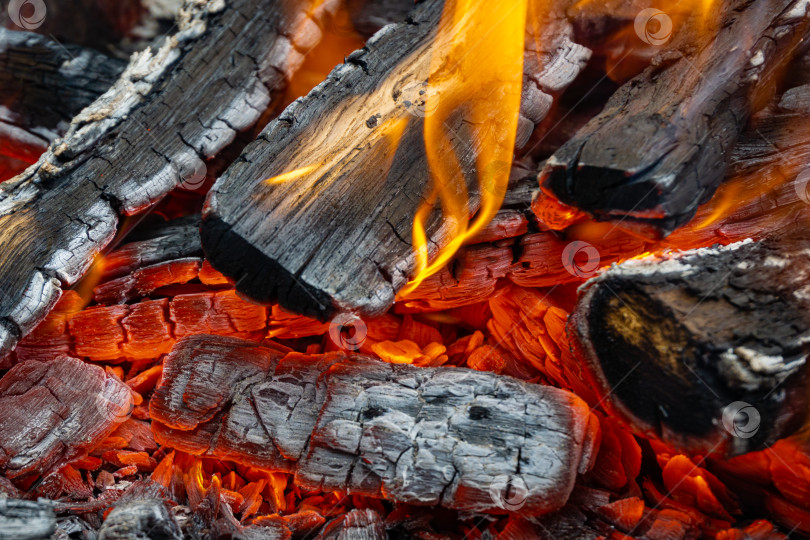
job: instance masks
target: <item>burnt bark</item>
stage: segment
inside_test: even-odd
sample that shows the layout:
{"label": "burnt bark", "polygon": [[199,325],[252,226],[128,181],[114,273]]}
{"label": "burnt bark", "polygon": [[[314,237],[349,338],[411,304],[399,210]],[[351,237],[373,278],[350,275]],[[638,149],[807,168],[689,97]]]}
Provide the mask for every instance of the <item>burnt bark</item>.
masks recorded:
{"label": "burnt bark", "polygon": [[164,262],[182,258],[194,257],[202,255],[199,233],[199,216],[195,215],[176,219],[148,229],[139,230],[132,235],[131,240],[105,256],[104,260],[103,275],[104,279],[128,276],[144,267]]}
{"label": "burnt bark", "polygon": [[53,139],[64,133],[74,116],[110,88],[126,66],[125,61],[107,56],[97,51],[73,45],[62,45],[42,35],[0,28],[0,114],[0,154],[31,163],[35,162]]}
{"label": "burnt bark", "polygon": [[810,241],[796,233],[788,236],[739,243],[623,263],[592,279],[581,289],[579,301],[569,323],[597,388],[615,411],[629,419],[634,427],[692,451],[725,451],[736,454],[762,448],[791,433],[803,423],[807,413],[807,340],[810,335],[810,315],[806,279],[810,263]]}
{"label": "burnt bark", "polygon": [[149,207],[178,185],[191,189],[200,187],[205,174],[205,161],[233,140],[237,132],[255,123],[269,104],[272,92],[280,88],[322,35],[316,21],[337,5],[332,1],[322,2],[310,12],[296,2],[194,2],[181,16],[178,32],[168,38],[160,49],[137,53],[115,85],[74,119],[65,137],[53,145],[27,172],[0,185],[0,237],[6,252],[15,256],[0,258],[0,352],[5,353],[45,315],[60,296],[60,286],[71,285],[89,269],[95,255],[113,239],[119,216],[137,213]]}
{"label": "burnt bark", "polygon": [[92,449],[128,418],[133,406],[130,390],[117,378],[107,375],[102,368],[86,364],[78,359],[62,356],[45,362],[29,361],[16,365],[0,379],[0,470],[10,479],[42,476],[61,467],[73,459]]}
{"label": "burnt bark", "polygon": [[762,106],[780,73],[797,52],[810,31],[806,3],[799,0],[782,0],[775,2],[732,2],[725,7],[716,36],[695,47],[695,31],[684,30],[673,48],[665,52],[643,73],[624,85],[609,101],[600,115],[593,119],[549,159],[540,177],[541,184],[563,202],[586,211],[599,220],[612,220],[652,237],[666,236],[691,218],[699,205],[709,199],[726,174],[726,159],[752,111]]}
{"label": "burnt bark", "polygon": [[286,352],[283,348],[224,337],[196,336],[179,342],[164,362],[163,378],[150,403],[153,431],[158,442],[193,454],[215,456],[271,470],[294,472],[296,484],[309,489],[345,491],[420,505],[441,505],[464,511],[504,513],[517,509],[529,516],[547,513],[565,504],[577,474],[591,466],[593,419],[585,403],[569,392],[488,373],[456,368],[419,368],[409,365],[391,365],[371,358],[334,353],[314,356]]}
{"label": "burnt bark", "polygon": [[[219,179],[209,194],[202,229],[203,247],[213,266],[235,281],[238,291],[262,303],[277,301],[286,308],[323,319],[342,309],[372,316],[384,312],[393,302],[396,293],[409,279],[415,266],[411,237],[415,215],[431,183],[423,142],[424,109],[432,41],[443,3],[432,0],[420,4],[405,23],[385,27],[308,95],[290,105]],[[543,51],[527,51],[523,102],[518,131],[518,147],[545,116],[554,96],[573,80],[590,56],[590,51],[570,41],[570,24],[562,17],[552,25],[556,33]],[[449,124],[470,195],[470,213],[477,210],[479,199],[474,153],[465,147],[465,120],[460,113]],[[425,222],[432,252],[450,242],[442,215],[437,208]],[[295,178],[275,183],[265,180],[293,171],[305,171]],[[400,138],[392,134],[392,122],[408,122]]]}

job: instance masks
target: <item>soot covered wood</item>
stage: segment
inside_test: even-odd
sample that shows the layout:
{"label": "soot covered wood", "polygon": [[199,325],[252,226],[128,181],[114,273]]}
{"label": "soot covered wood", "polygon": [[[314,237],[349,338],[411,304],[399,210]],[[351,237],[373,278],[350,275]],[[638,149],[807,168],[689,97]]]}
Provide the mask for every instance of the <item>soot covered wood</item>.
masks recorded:
{"label": "soot covered wood", "polygon": [[267,469],[296,473],[296,485],[319,490],[340,490],[420,505],[441,505],[465,511],[504,513],[510,508],[501,501],[518,493],[521,513],[539,515],[561,507],[567,500],[578,472],[584,472],[591,464],[596,419],[582,401],[570,392],[482,372],[453,368],[419,368],[409,365],[393,365],[366,357],[332,353],[314,356],[288,352],[283,347],[218,336],[195,336],[179,342],[165,361],[163,377],[149,405],[156,441],[190,453],[219,457]]}

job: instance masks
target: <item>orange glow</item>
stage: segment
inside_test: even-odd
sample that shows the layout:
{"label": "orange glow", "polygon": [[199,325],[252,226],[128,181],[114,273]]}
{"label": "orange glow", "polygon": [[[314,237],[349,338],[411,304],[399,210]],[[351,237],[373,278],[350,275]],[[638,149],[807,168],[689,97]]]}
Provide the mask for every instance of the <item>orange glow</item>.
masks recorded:
{"label": "orange glow", "polygon": [[[461,245],[488,224],[500,207],[506,190],[513,155],[521,93],[527,0],[512,3],[453,0],[446,3],[432,53],[425,108],[424,135],[427,158],[432,178],[432,187],[421,207],[416,211],[412,236],[415,253],[416,274],[399,295],[404,296],[415,289],[427,277],[444,267]],[[453,133],[449,133],[447,126],[462,114],[472,136],[468,144],[475,154],[480,204],[475,220],[470,224],[470,203],[466,180],[459,162]],[[430,260],[425,224],[437,201],[441,206],[444,222],[444,233],[451,241]]]}
{"label": "orange glow", "polygon": [[320,165],[315,164],[296,169],[264,180],[264,183],[269,184],[278,184],[288,182],[300,178],[317,169]]}
{"label": "orange glow", "polygon": [[731,182],[721,186],[716,193],[706,211],[700,213],[695,217],[699,218],[693,222],[697,221],[693,227],[697,230],[710,226],[728,214],[740,200],[742,187],[739,182]]}
{"label": "orange glow", "polygon": [[[363,37],[354,30],[345,2],[341,2],[338,11],[333,15],[327,15],[322,29],[323,33],[320,42],[310,51],[306,54],[303,63],[299,69],[294,72],[286,88],[280,105],[284,108],[296,99],[309,93],[311,89],[324,80],[334,67],[344,62],[345,57],[356,50],[362,48],[364,41]],[[322,5],[324,0],[315,0],[309,11],[314,11]]]}

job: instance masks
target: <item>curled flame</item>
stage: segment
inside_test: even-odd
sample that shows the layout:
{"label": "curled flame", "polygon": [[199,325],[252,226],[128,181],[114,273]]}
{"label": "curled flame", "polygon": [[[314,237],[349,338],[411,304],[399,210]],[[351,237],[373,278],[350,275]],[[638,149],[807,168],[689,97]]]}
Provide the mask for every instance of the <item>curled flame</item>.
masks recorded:
{"label": "curled flame", "polygon": [[[424,131],[427,158],[432,178],[432,188],[416,213],[412,233],[416,264],[416,274],[400,293],[400,298],[412,291],[427,277],[444,267],[461,245],[488,224],[500,207],[506,191],[514,148],[520,103],[523,68],[524,33],[526,20],[527,0],[515,2],[481,2],[474,0],[450,0],[445,5],[431,56],[430,75],[426,92]],[[447,128],[451,118],[462,116],[470,134],[468,148],[475,156],[480,202],[476,218],[470,223],[471,206],[466,182],[456,151],[458,137]],[[437,202],[441,205],[444,221],[444,234],[451,240],[430,260],[425,224]]]}

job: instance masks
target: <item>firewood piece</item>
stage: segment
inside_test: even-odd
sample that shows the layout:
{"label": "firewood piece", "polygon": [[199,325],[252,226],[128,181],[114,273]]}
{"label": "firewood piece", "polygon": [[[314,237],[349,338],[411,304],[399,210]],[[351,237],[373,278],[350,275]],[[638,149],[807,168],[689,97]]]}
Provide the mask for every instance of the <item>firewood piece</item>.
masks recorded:
{"label": "firewood piece", "polygon": [[[153,359],[169,351],[178,338],[201,333],[250,337],[268,328],[268,308],[241,299],[232,288],[220,291],[177,295],[173,297],[142,301],[132,304],[94,306],[81,310],[82,301],[74,291],[68,291],[53,310],[39,326],[21,341],[15,351],[11,352],[0,366],[9,367],[19,361],[30,359],[48,360],[55,355],[66,354],[96,361],[110,361],[120,359]],[[320,330],[304,335],[313,335],[326,331]]]}
{"label": "firewood piece", "polygon": [[[699,205],[709,199],[723,179],[726,169],[726,158],[754,108],[762,101],[761,94],[774,85],[773,77],[796,52],[800,43],[810,35],[806,2],[802,0],[783,0],[753,4],[740,0],[726,5],[715,38],[704,41],[695,54],[669,50],[668,56],[626,84],[610,99],[602,113],[593,119],[549,159],[540,177],[540,183],[563,202],[586,211],[600,220],[613,220],[653,237],[665,236],[689,220]],[[694,31],[683,30],[678,46],[694,48]],[[672,63],[671,57],[684,56]]]}
{"label": "firewood piece", "polygon": [[130,275],[109,281],[98,286],[94,290],[94,298],[96,302],[104,304],[125,303],[131,300],[147,296],[156,289],[171,284],[182,284],[197,278],[202,265],[202,260],[198,258],[184,258],[145,267],[137,270]]}
{"label": "firewood piece", "polygon": [[204,161],[234,140],[236,133],[257,121],[272,99],[270,93],[281,88],[322,34],[316,22],[338,5],[335,0],[319,2],[313,8],[291,0],[285,2],[237,0],[233,2],[193,2],[182,12],[177,33],[167,38],[161,48],[138,53],[113,87],[74,118],[66,135],[23,174],[0,185],[0,241],[11,256],[0,259],[0,355],[6,352],[42,318],[58,299],[60,286],[71,285],[88,270],[96,254],[113,239],[119,216],[135,214],[150,206],[179,184],[191,189],[199,187],[205,174]]}
{"label": "firewood piece", "polygon": [[535,385],[490,373],[454,368],[420,368],[408,365],[393,365],[362,356],[347,358],[340,353],[311,357],[291,352],[279,360],[279,351],[241,340],[211,336],[197,336],[180,341],[165,360],[163,377],[149,404],[157,442],[195,454],[228,459],[262,468],[296,473],[296,484],[308,489],[338,490],[421,505],[439,504],[464,511],[503,513],[509,508],[498,501],[520,490],[523,514],[535,516],[564,506],[578,473],[588,468],[592,451],[589,424],[593,419],[587,406],[574,394],[552,387]]}
{"label": "firewood piece", "polygon": [[56,516],[51,505],[46,501],[30,501],[7,498],[0,498],[0,540],[35,540],[49,537],[56,530]]}
{"label": "firewood piece", "polygon": [[98,444],[129,416],[133,403],[129,389],[119,379],[106,375],[102,368],[86,364],[78,359],[62,356],[46,362],[30,361],[16,365],[0,379],[0,466],[6,476],[13,479],[31,474],[42,475],[57,469]]}
{"label": "firewood piece", "polygon": [[122,60],[109,57],[97,51],[76,46],[59,44],[43,35],[0,28],[0,120],[0,153],[32,163],[36,161],[52,140],[63,133],[73,117],[111,87],[127,64]]}
{"label": "firewood piece", "polygon": [[[415,214],[431,182],[422,136],[425,112],[419,110],[422,88],[429,75],[431,46],[443,2],[428,0],[417,6],[406,23],[387,26],[310,93],[287,108],[219,179],[209,194],[201,230],[204,249],[213,266],[235,281],[238,291],[262,303],[275,301],[296,312],[323,319],[340,310],[351,310],[371,317],[382,313],[393,303],[396,292],[410,279],[415,263],[411,238]],[[522,110],[538,109],[532,114],[538,122],[548,108],[535,107],[534,100],[551,99],[542,92],[544,81],[557,89],[571,82],[591,52],[561,38],[553,42],[552,55],[571,56],[577,69],[567,70],[555,81],[540,71],[537,91],[527,95]],[[456,152],[469,185],[471,213],[480,205],[473,152]],[[425,221],[426,233],[433,247],[440,248],[450,242],[438,209]],[[447,130],[462,133],[465,120],[458,114]],[[305,171],[295,178],[277,182],[265,180],[294,171]],[[392,125],[407,120],[401,137],[394,137]],[[564,35],[571,27],[563,18],[556,25]],[[391,151],[391,138],[399,141],[396,152]],[[537,66],[527,63],[527,70]]]}
{"label": "firewood piece", "polygon": [[329,522],[317,536],[315,540],[384,540],[388,538],[383,522],[379,514],[371,509],[355,509]]}
{"label": "firewood piece", "polygon": [[198,256],[202,254],[202,249],[199,237],[199,216],[188,216],[174,220],[140,233],[144,238],[134,239],[108,254],[104,258],[103,275],[105,279],[129,275],[142,267],[181,258]]}
{"label": "firewood piece", "polygon": [[149,538],[158,538],[168,540],[179,540],[183,538],[178,525],[170,513],[164,500],[158,499],[134,499],[118,504],[110,511],[99,531],[98,540],[137,540]]}
{"label": "firewood piece", "polygon": [[628,418],[637,429],[657,435],[678,446],[694,451],[726,450],[733,454],[759,449],[787,435],[803,423],[807,413],[806,341],[810,335],[810,308],[805,277],[810,264],[810,241],[798,234],[756,242],[746,241],[723,247],[699,249],[675,255],[624,262],[590,281],[581,289],[578,305],[569,323],[598,389],[617,412]]}

